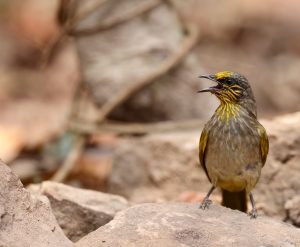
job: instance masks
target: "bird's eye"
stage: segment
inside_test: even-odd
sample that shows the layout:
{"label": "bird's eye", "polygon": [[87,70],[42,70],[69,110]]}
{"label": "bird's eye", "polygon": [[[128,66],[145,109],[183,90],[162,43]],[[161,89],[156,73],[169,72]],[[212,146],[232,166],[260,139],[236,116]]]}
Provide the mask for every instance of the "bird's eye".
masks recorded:
{"label": "bird's eye", "polygon": [[226,79],[226,83],[228,86],[232,86],[234,83],[233,79],[232,78],[228,78]]}

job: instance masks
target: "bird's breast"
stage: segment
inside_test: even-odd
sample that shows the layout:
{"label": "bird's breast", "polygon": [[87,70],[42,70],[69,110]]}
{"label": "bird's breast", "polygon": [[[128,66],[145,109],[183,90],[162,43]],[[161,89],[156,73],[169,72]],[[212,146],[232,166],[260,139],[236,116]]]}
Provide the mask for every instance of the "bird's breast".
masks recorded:
{"label": "bird's breast", "polygon": [[257,120],[247,116],[240,115],[236,117],[230,117],[228,120],[224,121],[216,114],[208,123],[210,127],[205,159],[205,163],[210,177],[213,182],[216,185],[229,190],[237,190],[245,188],[248,184],[255,185],[260,174],[261,165],[261,159],[259,147],[259,135],[256,126]]}

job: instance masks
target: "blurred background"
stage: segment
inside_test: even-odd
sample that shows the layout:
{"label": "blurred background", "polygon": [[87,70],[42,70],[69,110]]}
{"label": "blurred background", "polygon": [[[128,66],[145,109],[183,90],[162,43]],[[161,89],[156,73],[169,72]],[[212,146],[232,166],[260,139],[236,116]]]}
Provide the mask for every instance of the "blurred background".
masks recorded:
{"label": "blurred background", "polygon": [[[218,103],[212,95],[197,95],[197,91],[210,83],[198,79],[198,75],[228,70],[240,72],[249,79],[257,100],[259,118],[271,120],[277,116],[300,111],[300,30],[299,1],[270,0],[266,1],[252,0],[171,0],[43,0],[0,0],[0,156],[19,176],[24,184],[37,183],[50,179],[75,186],[123,195],[133,203],[174,200],[185,201],[200,201],[210,185],[198,165],[197,145],[203,124],[212,114]],[[285,219],[285,202],[293,196],[300,187],[300,183],[295,180],[287,194],[275,181],[271,191],[266,192],[263,186],[270,183],[271,176],[262,179],[258,197],[261,201],[260,209],[266,214]],[[285,153],[267,162],[273,173],[282,163],[286,164],[292,158]],[[297,156],[295,142],[299,146],[299,138],[293,138],[293,157]],[[284,184],[288,178],[283,176],[280,181]],[[214,200],[221,200],[217,193]],[[271,136],[271,142],[279,138]],[[300,172],[298,167],[294,172],[298,172],[298,180]]]}

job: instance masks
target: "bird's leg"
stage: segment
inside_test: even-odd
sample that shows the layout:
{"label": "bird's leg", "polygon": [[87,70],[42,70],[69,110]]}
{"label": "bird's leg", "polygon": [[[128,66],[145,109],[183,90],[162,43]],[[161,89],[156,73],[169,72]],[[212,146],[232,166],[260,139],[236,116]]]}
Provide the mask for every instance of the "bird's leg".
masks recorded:
{"label": "bird's leg", "polygon": [[250,191],[249,195],[251,204],[252,205],[252,209],[249,213],[251,219],[257,218],[258,214],[257,213],[257,208],[256,210],[254,199],[252,194]]}
{"label": "bird's leg", "polygon": [[215,186],[212,186],[203,200],[199,208],[204,210],[209,208],[209,207],[212,202],[213,201],[209,200],[209,197],[214,190],[215,188]]}

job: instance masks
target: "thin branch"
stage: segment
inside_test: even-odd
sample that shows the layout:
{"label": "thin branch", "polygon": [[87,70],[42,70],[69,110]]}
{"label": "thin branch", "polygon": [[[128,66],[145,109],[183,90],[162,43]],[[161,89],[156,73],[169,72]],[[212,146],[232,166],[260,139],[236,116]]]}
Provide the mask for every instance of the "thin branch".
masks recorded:
{"label": "thin branch", "polygon": [[43,69],[47,66],[63,43],[65,43],[65,42],[68,38],[64,29],[62,29],[49,43],[44,49],[42,52],[42,56],[41,61],[40,68]]}
{"label": "thin branch", "polygon": [[115,108],[125,101],[131,96],[135,93],[151,83],[161,76],[167,73],[171,69],[179,63],[182,59],[191,49],[196,43],[198,39],[198,29],[193,25],[188,25],[187,28],[188,34],[187,36],[179,48],[177,49],[175,53],[162,64],[153,73],[134,84],[127,87],[123,90],[118,93],[113,97],[106,102],[99,110],[98,115],[98,122],[102,122]]}
{"label": "thin branch", "polygon": [[142,124],[144,123],[130,123],[128,124],[112,122],[107,122],[99,124],[95,124],[84,122],[75,121],[71,123],[70,127],[74,132],[84,134],[102,133],[105,132],[105,133],[109,132],[117,134],[126,134],[130,135],[135,134],[146,134],[162,132],[167,132],[177,130],[201,129],[203,126],[203,120],[188,120],[179,122],[169,121],[154,123]]}
{"label": "thin branch", "polygon": [[[99,0],[95,2],[97,3],[91,5],[91,7],[89,7],[78,12],[74,19],[73,20],[73,27],[77,25],[77,24],[88,16],[95,12],[98,9],[109,0]],[[70,30],[71,32],[74,30]]]}
{"label": "thin branch", "polygon": [[84,147],[85,142],[85,138],[82,136],[78,136],[78,138],[76,142],[73,146],[71,151],[68,154],[68,155],[64,161],[64,162],[57,172],[56,172],[50,180],[57,182],[63,182],[67,177],[74,167],[80,156]]}
{"label": "thin branch", "polygon": [[159,0],[150,0],[152,1],[147,1],[134,8],[126,13],[124,13],[121,15],[109,20],[105,21],[105,20],[100,23],[97,25],[92,27],[75,30],[71,33],[74,36],[81,36],[94,34],[99,32],[105,30],[112,28],[115,26],[134,18],[135,17],[145,13],[149,11],[158,6],[162,2]]}
{"label": "thin branch", "polygon": [[79,1],[66,0],[62,0],[61,4],[58,11],[58,18],[57,16],[58,21],[61,25],[61,29],[57,35],[52,39],[44,50],[42,56],[41,67],[42,69],[46,67],[61,46],[68,38],[69,33],[73,33],[77,24],[95,11],[106,2],[109,0],[100,0],[98,1],[90,7],[79,12]]}

